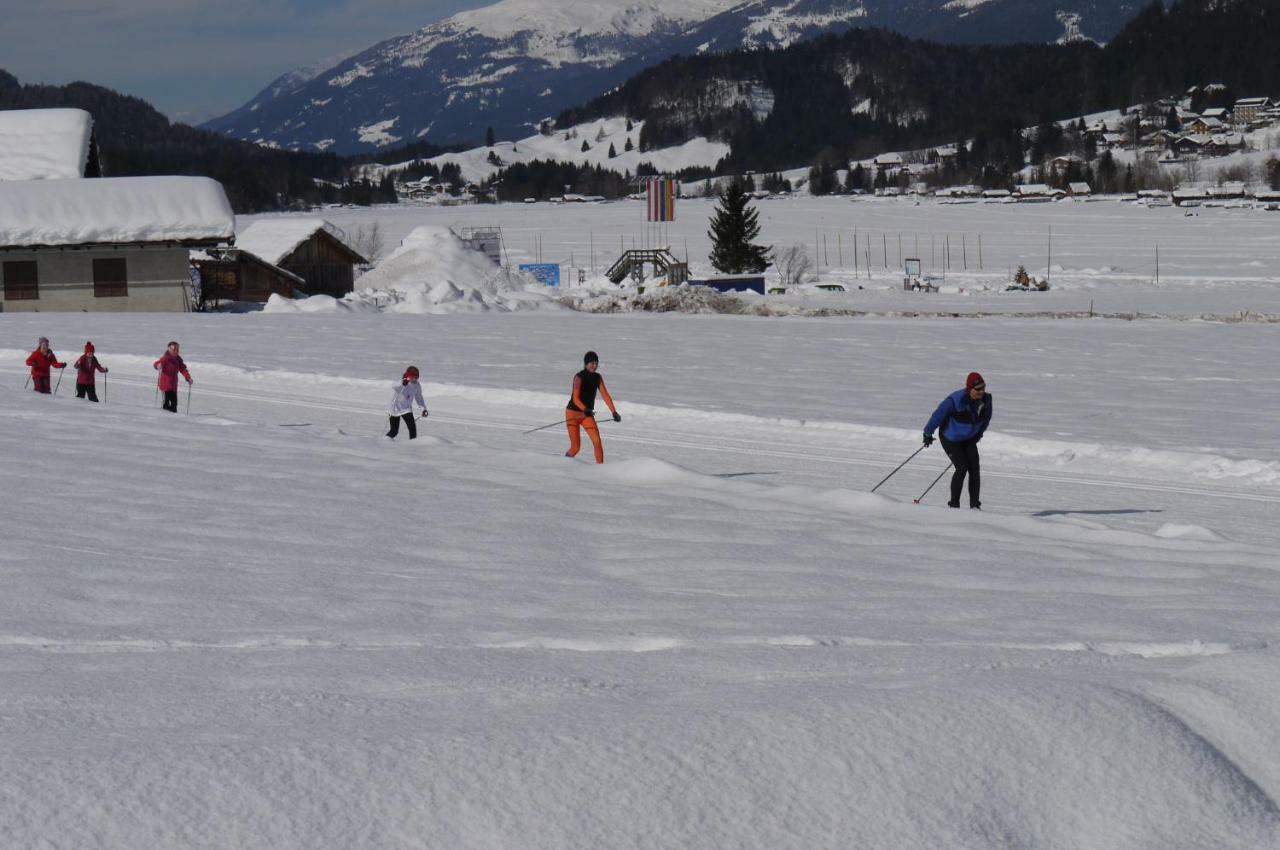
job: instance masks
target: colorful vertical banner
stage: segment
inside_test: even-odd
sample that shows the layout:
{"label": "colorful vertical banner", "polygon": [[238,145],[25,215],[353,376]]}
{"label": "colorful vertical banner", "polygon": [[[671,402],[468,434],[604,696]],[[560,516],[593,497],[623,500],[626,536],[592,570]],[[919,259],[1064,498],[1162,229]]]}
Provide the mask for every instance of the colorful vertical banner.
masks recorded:
{"label": "colorful vertical banner", "polygon": [[670,222],[675,220],[675,202],[676,196],[674,179],[667,177],[653,177],[647,181],[647,221],[652,222]]}

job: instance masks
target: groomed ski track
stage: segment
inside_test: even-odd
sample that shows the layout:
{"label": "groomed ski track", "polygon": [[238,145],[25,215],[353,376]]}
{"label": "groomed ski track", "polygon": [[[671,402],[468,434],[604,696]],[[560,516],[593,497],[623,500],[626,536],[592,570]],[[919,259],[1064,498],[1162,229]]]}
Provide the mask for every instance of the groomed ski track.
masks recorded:
{"label": "groomed ski track", "polygon": [[[848,423],[768,421],[752,422],[745,416],[728,425],[699,411],[679,407],[645,415],[629,414],[626,402],[619,400],[624,422],[600,421],[608,460],[650,456],[711,476],[755,478],[762,483],[866,491],[883,476],[870,470],[892,469],[915,448],[914,432],[893,433],[886,429],[866,429],[857,448],[849,445]],[[987,441],[983,472],[985,512],[1039,516],[1077,515],[1115,527],[1149,527],[1167,522],[1208,526],[1230,534],[1220,510],[1204,511],[1202,499],[1240,503],[1229,512],[1242,537],[1260,535],[1280,542],[1268,519],[1280,501],[1280,488],[1261,486],[1206,486],[1196,479],[1172,480],[1166,470],[1147,479],[1108,470],[1105,464],[1085,463],[1087,471],[1065,472],[1018,460],[1001,459]],[[306,433],[381,436],[386,414],[376,403],[343,400],[336,393],[353,390],[349,380],[313,375],[310,393],[256,390],[252,385],[274,376],[260,373],[237,381],[228,379],[237,369],[202,363],[207,373],[212,365],[219,378],[201,379],[193,386],[192,414],[213,415],[255,427],[292,426]],[[441,385],[426,385],[430,419],[419,424],[422,433],[501,450],[561,453],[567,441],[562,426],[526,435],[522,434],[560,413],[558,407],[487,404],[457,397],[503,393],[492,389],[451,386],[440,396]],[[935,448],[920,455],[879,490],[880,494],[906,502],[918,495],[946,464],[943,452]],[[124,391],[106,403],[144,407],[155,383],[135,368],[121,375],[111,373],[110,386]],[[924,502],[936,508],[946,502],[946,475]],[[363,400],[381,393],[380,385],[355,393]],[[308,412],[305,426],[290,417],[290,409]],[[278,380],[296,383],[305,379],[289,373]],[[11,381],[24,373],[4,368]]]}

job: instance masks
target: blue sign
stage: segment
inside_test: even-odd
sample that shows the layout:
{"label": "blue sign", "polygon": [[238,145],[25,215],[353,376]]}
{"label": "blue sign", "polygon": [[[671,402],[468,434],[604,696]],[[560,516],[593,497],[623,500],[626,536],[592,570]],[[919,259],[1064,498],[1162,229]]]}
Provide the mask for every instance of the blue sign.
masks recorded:
{"label": "blue sign", "polygon": [[560,264],[527,263],[518,265],[519,270],[527,271],[540,282],[548,286],[559,286],[560,280]]}

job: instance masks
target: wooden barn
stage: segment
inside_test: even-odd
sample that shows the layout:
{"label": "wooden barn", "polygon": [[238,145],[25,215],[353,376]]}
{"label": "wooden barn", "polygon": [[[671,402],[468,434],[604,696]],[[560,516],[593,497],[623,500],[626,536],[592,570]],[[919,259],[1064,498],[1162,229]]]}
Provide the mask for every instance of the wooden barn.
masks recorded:
{"label": "wooden barn", "polygon": [[198,292],[193,293],[196,310],[215,310],[239,302],[265,303],[272,294],[293,298],[296,291],[305,289],[306,283],[301,277],[266,261],[250,252],[239,248],[221,247],[191,251],[191,264],[198,272]]}
{"label": "wooden barn", "polygon": [[324,294],[339,298],[353,291],[356,267],[367,265],[368,261],[346,242],[343,232],[328,222],[317,218],[278,217],[261,219],[253,222],[235,237],[235,247],[248,252],[269,264],[283,269],[305,281],[299,288],[309,295]]}

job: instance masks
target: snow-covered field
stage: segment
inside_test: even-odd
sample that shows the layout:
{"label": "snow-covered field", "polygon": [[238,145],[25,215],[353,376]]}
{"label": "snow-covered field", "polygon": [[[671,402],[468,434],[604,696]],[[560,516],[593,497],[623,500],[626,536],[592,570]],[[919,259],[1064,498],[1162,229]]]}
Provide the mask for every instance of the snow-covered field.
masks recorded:
{"label": "snow-covered field", "polygon": [[[772,304],[878,313],[1086,313],[1231,318],[1280,315],[1280,213],[1255,208],[1153,208],[1112,200],[1039,204],[950,204],[907,200],[798,197],[757,202],[764,243],[780,247],[800,244],[813,256],[820,283],[840,283],[851,291],[843,294],[788,295]],[[660,235],[643,223],[644,203],[626,201],[589,205],[523,204],[325,210],[323,215],[350,233],[378,222],[389,252],[418,225],[501,226],[508,262],[557,262],[565,264],[563,280],[576,282],[576,269],[582,269],[588,285],[603,283],[603,273],[625,248],[668,243],[681,258],[687,255],[695,273],[710,273],[708,220],[716,204],[702,199],[679,201],[676,220]],[[942,293],[903,293],[901,258],[920,257],[925,273],[939,277]],[[1050,277],[1049,293],[1003,292],[1019,264],[1038,278]],[[853,249],[855,235],[858,246],[856,270]]]}
{"label": "snow-covered field", "polygon": [[[4,847],[609,848],[1280,848],[1280,571],[1277,340],[1274,324],[1024,319],[783,319],[674,315],[598,316],[543,310],[463,316],[0,314],[0,469],[9,495],[0,550],[0,821]],[[973,368],[986,374],[997,413],[984,449],[984,512],[947,510],[940,488],[912,504],[944,465],[934,446],[871,496],[867,491],[915,448],[930,409]],[[1232,217],[1242,235],[1205,214],[1169,251],[1188,281],[1247,243],[1267,268],[1229,272],[1211,288],[1181,284],[1204,301],[1265,289],[1278,246],[1250,216]],[[584,349],[595,348],[624,421],[603,424],[607,464],[565,460],[563,430],[522,431],[557,420]],[[91,337],[110,372],[104,405],[23,392],[22,357],[42,334],[65,359]],[[390,383],[410,361],[422,367],[431,414],[416,443],[381,438]],[[189,417],[153,410],[152,358],[176,337],[196,379]],[[992,242],[1037,232],[1037,210],[1014,210]],[[569,233],[564,210],[542,208],[547,244]],[[803,236],[809,214],[838,208],[796,205],[788,234]],[[452,211],[474,224],[499,210]]]}

